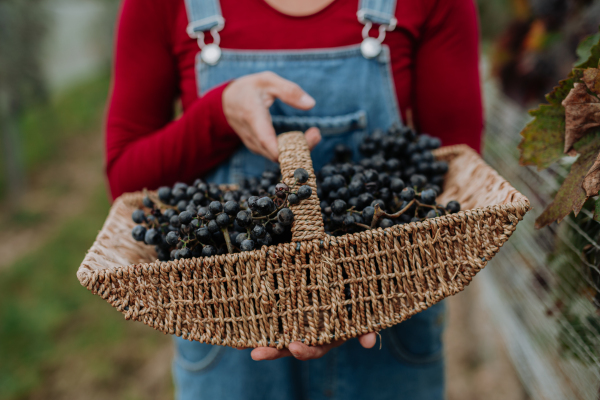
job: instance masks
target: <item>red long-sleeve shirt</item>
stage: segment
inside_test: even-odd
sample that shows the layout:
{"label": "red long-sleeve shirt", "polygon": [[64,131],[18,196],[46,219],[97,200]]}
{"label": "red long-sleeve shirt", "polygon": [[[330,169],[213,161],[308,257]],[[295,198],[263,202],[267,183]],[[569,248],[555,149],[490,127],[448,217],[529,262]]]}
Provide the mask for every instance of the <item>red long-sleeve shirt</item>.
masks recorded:
{"label": "red long-sleeve shirt", "polygon": [[[113,199],[124,192],[172,184],[176,181],[190,181],[201,176],[230,156],[241,142],[228,124],[222,110],[223,85],[198,98],[194,65],[195,57],[199,50],[197,42],[186,35],[187,18],[184,0],[124,0],[118,26],[112,90],[106,126],[106,170]],[[465,143],[479,151],[483,123],[478,65],[478,30],[476,9],[472,0],[398,0],[396,11],[398,25],[395,31],[387,33],[384,43],[390,45],[394,80],[399,105],[403,114],[410,107],[413,111],[415,121],[420,130],[441,138],[443,145]],[[288,16],[272,8],[263,0],[220,0],[226,24],[221,33],[221,47],[227,49],[305,49],[338,47],[361,43],[363,26],[357,19],[358,0],[336,0],[318,13],[302,17]],[[179,97],[185,113],[174,121],[174,104]]]}

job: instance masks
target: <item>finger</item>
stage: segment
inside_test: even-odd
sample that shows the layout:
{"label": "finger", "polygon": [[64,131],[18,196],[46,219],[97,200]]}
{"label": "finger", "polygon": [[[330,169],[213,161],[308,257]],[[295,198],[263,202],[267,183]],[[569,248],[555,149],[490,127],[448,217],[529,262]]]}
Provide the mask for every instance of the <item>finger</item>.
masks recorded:
{"label": "finger", "polygon": [[299,360],[307,360],[320,358],[327,354],[331,349],[340,345],[344,342],[342,341],[337,341],[330,344],[319,346],[309,346],[304,344],[300,342],[294,342],[289,345],[289,350],[294,357]]}
{"label": "finger", "polygon": [[285,79],[274,73],[266,73],[263,78],[263,82],[266,86],[267,92],[270,95],[278,98],[287,104],[298,109],[307,110],[313,108],[317,102],[313,98],[304,91],[300,86],[295,83]]}
{"label": "finger", "polygon": [[377,339],[376,333],[372,332],[367,334],[359,336],[358,341],[359,339],[359,342],[364,348],[369,349],[373,347],[376,343]]}
{"label": "finger", "polygon": [[316,359],[322,357],[327,351],[321,346],[307,346],[300,342],[294,342],[289,345],[289,350],[294,357],[299,360],[305,360]]}
{"label": "finger", "polygon": [[279,358],[291,356],[290,350],[286,349],[278,350],[274,348],[266,347],[259,347],[254,349],[251,353],[251,358],[256,361],[273,360],[279,359]]}
{"label": "finger", "polygon": [[242,129],[238,130],[238,135],[242,140],[244,144],[252,153],[262,155],[267,157],[267,155],[260,144],[257,139],[254,135],[253,130],[249,124]]}
{"label": "finger", "polygon": [[315,127],[310,127],[305,133],[305,138],[308,144],[310,150],[312,150],[321,140],[321,136],[320,131],[319,129]]}
{"label": "finger", "polygon": [[250,121],[250,125],[258,144],[261,148],[260,154],[268,158],[272,161],[277,162],[279,154],[278,145],[275,131],[273,127],[270,115],[267,109],[263,109],[264,112],[257,113]]}

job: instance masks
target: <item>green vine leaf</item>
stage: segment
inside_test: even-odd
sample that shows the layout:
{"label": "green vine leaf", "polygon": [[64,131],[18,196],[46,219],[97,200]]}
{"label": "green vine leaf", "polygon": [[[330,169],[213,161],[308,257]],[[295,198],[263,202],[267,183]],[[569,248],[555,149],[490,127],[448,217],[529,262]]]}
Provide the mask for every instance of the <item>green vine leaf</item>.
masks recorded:
{"label": "green vine leaf", "polygon": [[576,52],[578,57],[578,59],[575,65],[575,68],[594,68],[598,67],[598,61],[600,58],[600,32],[596,33],[596,34],[589,36],[582,41],[579,45]]}
{"label": "green vine leaf", "polygon": [[599,198],[595,200],[594,206],[594,210],[593,219],[597,221],[600,221],[600,196]]}
{"label": "green vine leaf", "polygon": [[575,70],[571,72],[568,78],[560,81],[558,85],[547,95],[546,94],[546,99],[550,104],[558,107],[562,107],[562,102],[568,95],[573,88],[576,81],[578,81],[583,74],[582,72],[576,74]]}
{"label": "green vine leaf", "polygon": [[[524,166],[534,165],[540,170],[547,168],[555,162],[564,157],[565,125],[565,110],[562,104],[563,101],[574,87],[574,84],[577,79],[573,71],[568,78],[559,82],[559,85],[554,88],[546,97],[549,104],[543,104],[538,108],[528,113],[535,118],[521,131],[522,140],[518,147],[521,154],[519,162]],[[576,75],[583,76],[583,71]]]}
{"label": "green vine leaf", "polygon": [[[577,50],[579,60],[567,78],[561,81],[546,97],[548,104],[544,104],[529,113],[535,118],[521,132],[522,139],[519,148],[521,155],[519,164],[536,166],[540,169],[544,169],[563,158],[565,153],[572,155],[579,154],[570,171],[557,193],[554,200],[536,220],[536,228],[541,228],[555,221],[559,222],[573,211],[577,215],[590,195],[596,195],[596,189],[600,187],[600,134],[596,128],[600,125],[600,117],[596,118],[596,109],[600,109],[600,104],[597,99],[585,90],[586,86],[592,93],[600,93],[600,73],[598,69],[600,57],[600,32],[583,40]],[[600,220],[600,204],[596,203],[595,218]],[[565,135],[565,129],[568,125],[568,135]],[[572,91],[577,86],[579,91]],[[563,104],[567,106],[567,113]]]}
{"label": "green vine leaf", "polygon": [[535,166],[540,170],[546,168],[563,157],[565,133],[565,111],[562,103],[574,87],[575,83],[583,80],[585,68],[596,68],[600,59],[600,32],[585,39],[578,48],[577,53],[579,57],[578,63],[566,79],[562,81],[545,97],[549,104],[543,105],[534,110],[530,111],[530,115],[534,117],[533,121],[527,125],[521,133],[523,139],[519,145],[519,149],[521,153],[520,164],[525,166],[530,165]]}
{"label": "green vine leaf", "polygon": [[572,212],[577,215],[588,198],[582,186],[582,182],[595,161],[597,156],[600,151],[600,135],[596,133],[587,136],[575,145],[575,149],[581,154],[573,164],[570,171],[557,193],[553,201],[536,220],[535,225],[537,229],[544,227],[555,221],[560,222],[568,215]]}
{"label": "green vine leaf", "polygon": [[520,164],[525,166],[530,165],[536,166],[539,170],[547,168],[555,162],[564,157],[563,151],[565,134],[565,109],[560,105],[541,105],[538,109],[530,111],[530,115],[536,118],[526,126],[520,134],[523,138],[519,145],[519,149],[521,153]]}

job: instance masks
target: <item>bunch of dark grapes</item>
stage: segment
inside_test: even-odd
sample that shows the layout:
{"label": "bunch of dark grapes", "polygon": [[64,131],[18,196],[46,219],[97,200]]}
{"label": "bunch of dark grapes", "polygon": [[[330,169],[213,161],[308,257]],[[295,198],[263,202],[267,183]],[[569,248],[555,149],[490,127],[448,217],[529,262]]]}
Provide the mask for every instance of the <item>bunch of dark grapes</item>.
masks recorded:
{"label": "bunch of dark grapes", "polygon": [[305,169],[297,169],[294,174],[294,182],[291,186],[281,181],[280,171],[265,171],[259,179],[251,178],[241,183],[239,189],[223,191],[216,185],[197,180],[190,186],[184,183],[177,183],[172,187],[160,187],[155,195],[148,193],[143,200],[144,208],[133,211],[132,218],[137,225],[132,229],[132,235],[135,240],[154,246],[159,260],[164,261],[217,255],[242,251],[250,251],[260,247],[289,242],[291,238],[291,226],[295,216],[289,206],[297,204],[312,195],[312,189],[306,183],[310,177]]}
{"label": "bunch of dark grapes", "polygon": [[[137,224],[131,233],[135,239],[155,246],[159,261],[164,261],[253,250],[260,247],[290,242],[294,215],[289,206],[297,204],[313,195],[310,186],[302,185],[308,181],[308,172],[302,168],[295,170],[293,186],[282,182],[280,171],[265,171],[260,178],[251,178],[243,180],[237,189],[223,191],[216,185],[197,180],[190,186],[184,183],[177,183],[172,187],[160,187],[156,194],[148,194],[143,201],[144,208],[135,211],[131,217]],[[446,162],[436,160],[431,151],[440,147],[440,140],[424,134],[418,135],[413,129],[393,127],[386,132],[376,131],[364,139],[359,148],[363,157],[359,163],[352,162],[352,152],[346,145],[337,145],[332,163],[324,166],[317,176],[317,194],[319,198],[326,232],[337,236],[379,227],[384,228],[422,220],[460,211],[460,203],[449,201],[445,206],[437,203],[448,167]]]}
{"label": "bunch of dark grapes", "polygon": [[352,151],[343,144],[336,146],[334,158],[331,163],[324,166],[317,176],[317,194],[321,202],[321,208],[326,232],[337,236],[379,227],[384,228],[422,220],[460,211],[459,202],[451,201],[445,205],[437,204],[436,199],[440,192],[449,166],[445,161],[437,161],[431,152],[441,146],[440,140],[424,134],[419,135],[411,128],[399,128],[394,126],[388,130],[387,134],[381,131],[374,131],[372,135],[365,137],[359,148],[363,156],[359,163],[352,163]]}

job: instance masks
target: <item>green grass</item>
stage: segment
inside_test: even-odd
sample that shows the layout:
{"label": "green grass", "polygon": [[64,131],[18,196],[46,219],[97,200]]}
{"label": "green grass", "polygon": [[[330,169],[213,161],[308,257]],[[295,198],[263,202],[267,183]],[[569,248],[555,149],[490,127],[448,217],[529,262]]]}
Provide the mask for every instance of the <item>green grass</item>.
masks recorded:
{"label": "green grass", "polygon": [[[100,189],[88,211],[64,223],[49,242],[36,251],[27,255],[0,273],[0,355],[0,399],[23,394],[41,383],[43,363],[57,357],[56,351],[66,339],[73,351],[84,348],[99,340],[108,340],[120,335],[118,315],[109,313],[103,325],[99,327],[88,326],[69,329],[74,319],[87,308],[105,315],[103,307],[98,307],[98,300],[79,284],[74,273],[94,239],[107,213],[108,205],[104,191]],[[74,334],[79,340],[68,340]],[[80,329],[91,330],[84,333]]]}
{"label": "green grass", "polygon": [[14,224],[23,227],[32,227],[44,220],[44,213],[23,209],[13,212],[10,216],[9,221]]}
{"label": "green grass", "polygon": [[167,340],[164,336],[138,323],[129,322],[102,299],[81,286],[76,277],[76,271],[86,252],[93,242],[106,217],[109,207],[104,187],[99,187],[85,212],[63,223],[49,241],[37,250],[26,255],[0,273],[0,399],[18,399],[28,397],[33,393],[46,391],[56,370],[63,371],[75,384],[85,376],[95,386],[103,386],[114,393],[105,398],[120,398],[132,389],[127,386],[135,365],[143,362],[159,344]]}
{"label": "green grass", "polygon": [[[160,346],[164,346],[169,338],[139,323],[127,321],[105,301],[80,285],[76,277],[77,268],[91,246],[107,215],[109,208],[105,187],[101,185],[90,195],[84,211],[58,224],[45,242],[32,244],[32,250],[12,264],[0,270],[0,399],[51,398],[84,398],[93,389],[96,398],[132,399],[148,397],[140,393],[139,376],[135,375]],[[102,117],[109,84],[108,75],[104,75],[77,86],[51,102],[28,110],[23,116],[19,124],[26,169],[30,173],[55,161],[61,145],[76,135],[100,135]],[[11,214],[8,221],[33,230],[45,217],[40,213],[22,209]],[[48,189],[47,196],[66,191],[61,187]]]}
{"label": "green grass", "polygon": [[31,108],[22,117],[19,124],[24,161],[27,171],[30,171],[42,162],[50,160],[62,142],[72,136],[90,132],[90,127],[101,127],[100,121],[107,97],[109,84],[109,77],[106,73],[87,81],[79,84],[48,103]]}

